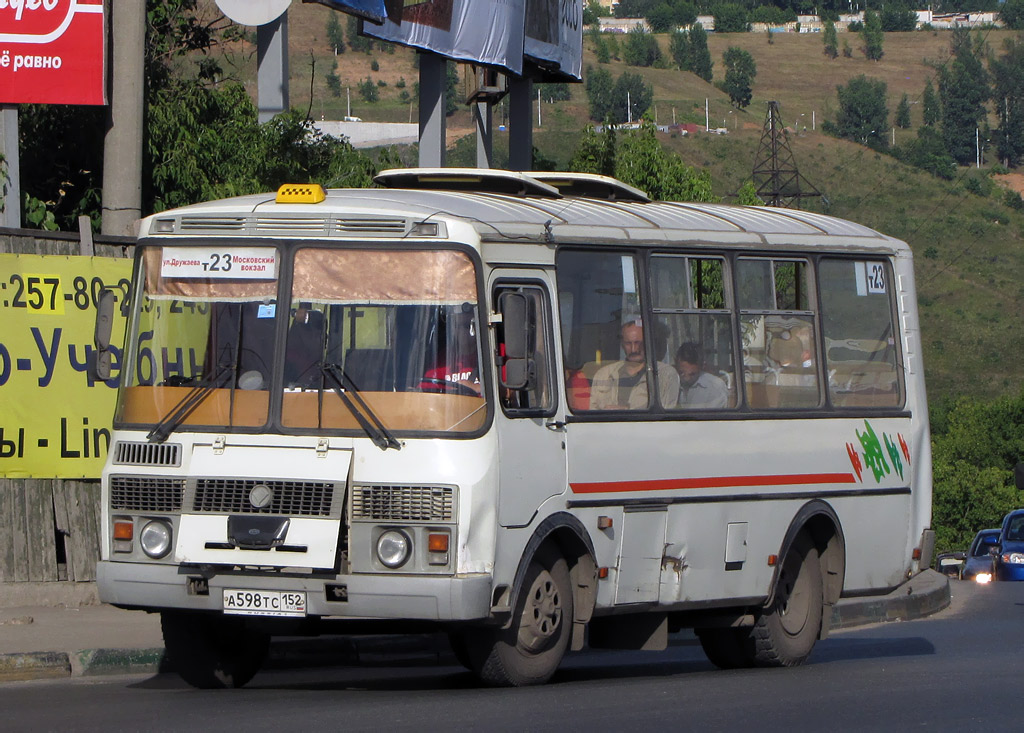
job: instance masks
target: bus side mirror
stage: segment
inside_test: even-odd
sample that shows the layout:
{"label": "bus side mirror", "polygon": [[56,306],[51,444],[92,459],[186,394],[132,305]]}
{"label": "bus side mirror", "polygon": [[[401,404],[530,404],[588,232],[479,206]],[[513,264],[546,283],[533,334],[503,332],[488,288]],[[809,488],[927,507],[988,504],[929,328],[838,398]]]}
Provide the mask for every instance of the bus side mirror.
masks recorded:
{"label": "bus side mirror", "polygon": [[1018,490],[1024,490],[1024,463],[1017,463],[1014,469],[1014,474],[1015,484]]}
{"label": "bus side mirror", "polygon": [[114,292],[109,289],[103,289],[100,294],[97,303],[97,311],[94,332],[94,362],[92,366],[92,372],[98,380],[105,381],[110,378],[111,366],[111,354],[109,350],[114,308]]}
{"label": "bus side mirror", "polygon": [[536,322],[532,312],[530,300],[523,293],[513,292],[504,292],[498,298],[498,309],[502,316],[505,349],[504,362],[500,371],[500,382],[503,387],[514,390],[531,389],[536,382],[536,368],[533,345],[535,341]]}

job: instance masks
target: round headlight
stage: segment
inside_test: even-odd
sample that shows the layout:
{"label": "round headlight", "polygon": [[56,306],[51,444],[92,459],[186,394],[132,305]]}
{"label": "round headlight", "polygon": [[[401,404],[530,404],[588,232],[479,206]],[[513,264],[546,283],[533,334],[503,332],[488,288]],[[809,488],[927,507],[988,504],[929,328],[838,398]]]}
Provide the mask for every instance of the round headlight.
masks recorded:
{"label": "round headlight", "polygon": [[411,553],[411,540],[405,533],[397,530],[389,530],[382,533],[378,540],[376,549],[378,558],[382,564],[389,568],[398,568],[405,564]]}
{"label": "round headlight", "polygon": [[149,521],[143,528],[139,538],[140,544],[145,554],[154,559],[162,558],[169,552],[171,543],[171,527],[163,521]]}

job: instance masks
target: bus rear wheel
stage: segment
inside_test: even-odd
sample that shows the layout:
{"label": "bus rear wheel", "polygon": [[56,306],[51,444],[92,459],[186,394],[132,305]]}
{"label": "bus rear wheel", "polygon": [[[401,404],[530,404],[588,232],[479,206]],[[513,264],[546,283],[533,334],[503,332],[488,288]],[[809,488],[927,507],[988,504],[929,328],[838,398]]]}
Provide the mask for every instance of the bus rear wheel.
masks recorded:
{"label": "bus rear wheel", "polygon": [[819,554],[813,542],[803,534],[788,551],[778,577],[774,599],[771,606],[758,614],[752,631],[754,665],[764,667],[790,667],[802,664],[810,654],[819,635],[822,622],[823,588]]}
{"label": "bus rear wheel", "polygon": [[733,669],[750,667],[754,665],[754,647],[749,628],[697,628],[695,632],[709,661],[720,669]]}
{"label": "bus rear wheel", "polygon": [[163,611],[161,615],[161,623],[168,662],[189,685],[204,689],[243,687],[259,671],[269,651],[269,636],[252,630],[241,620],[212,614],[183,611]]}
{"label": "bus rear wheel", "polygon": [[542,684],[548,681],[559,665],[568,645],[573,619],[573,601],[568,565],[562,556],[544,556],[540,554],[530,561],[518,599],[512,623],[507,629],[482,631],[471,645],[470,652],[473,669],[482,681],[492,686],[521,686]]}

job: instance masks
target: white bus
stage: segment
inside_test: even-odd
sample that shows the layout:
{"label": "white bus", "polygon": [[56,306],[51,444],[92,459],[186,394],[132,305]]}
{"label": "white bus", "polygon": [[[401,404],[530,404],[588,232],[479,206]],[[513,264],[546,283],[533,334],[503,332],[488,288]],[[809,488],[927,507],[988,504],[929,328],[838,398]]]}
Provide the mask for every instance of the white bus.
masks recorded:
{"label": "white bus", "polygon": [[304,185],[159,213],[142,220],[123,352],[98,328],[100,364],[112,362],[122,375],[110,454],[104,473],[100,597],[109,604],[161,613],[167,653],[187,682],[203,687],[243,685],[257,672],[274,635],[445,630],[458,659],[490,685],[520,685],[546,682],[570,648],[664,649],[670,632],[692,627],[711,661],[720,667],[797,665],[826,634],[840,597],[886,593],[926,566],[932,543],[929,436],[911,253],[906,244],[851,222],[796,210],[650,201],[641,191],[602,176],[425,168],[380,173],[376,190],[329,190]]}

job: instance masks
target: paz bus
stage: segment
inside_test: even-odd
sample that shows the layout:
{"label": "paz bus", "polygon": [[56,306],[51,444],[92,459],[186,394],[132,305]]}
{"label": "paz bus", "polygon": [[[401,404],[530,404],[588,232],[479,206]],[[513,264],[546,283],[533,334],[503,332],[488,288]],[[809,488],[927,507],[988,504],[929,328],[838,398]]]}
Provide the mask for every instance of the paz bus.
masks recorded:
{"label": "paz bus", "polygon": [[375,189],[327,190],[308,184],[162,212],[141,221],[131,295],[119,304],[128,324],[124,350],[108,344],[113,294],[105,296],[96,335],[98,372],[121,371],[111,450],[102,477],[102,550],[98,570],[100,598],[119,607],[160,612],[168,656],[186,681],[200,687],[241,686],[259,670],[273,635],[433,631],[448,633],[456,658],[488,685],[523,685],[547,682],[567,651],[585,648],[664,649],[670,633],[693,628],[709,660],[721,668],[799,665],[827,632],[839,598],[887,593],[926,566],[932,550],[929,435],[911,252],[906,244],[855,223],[799,210],[651,201],[642,191],[601,175],[406,168],[379,173]]}

